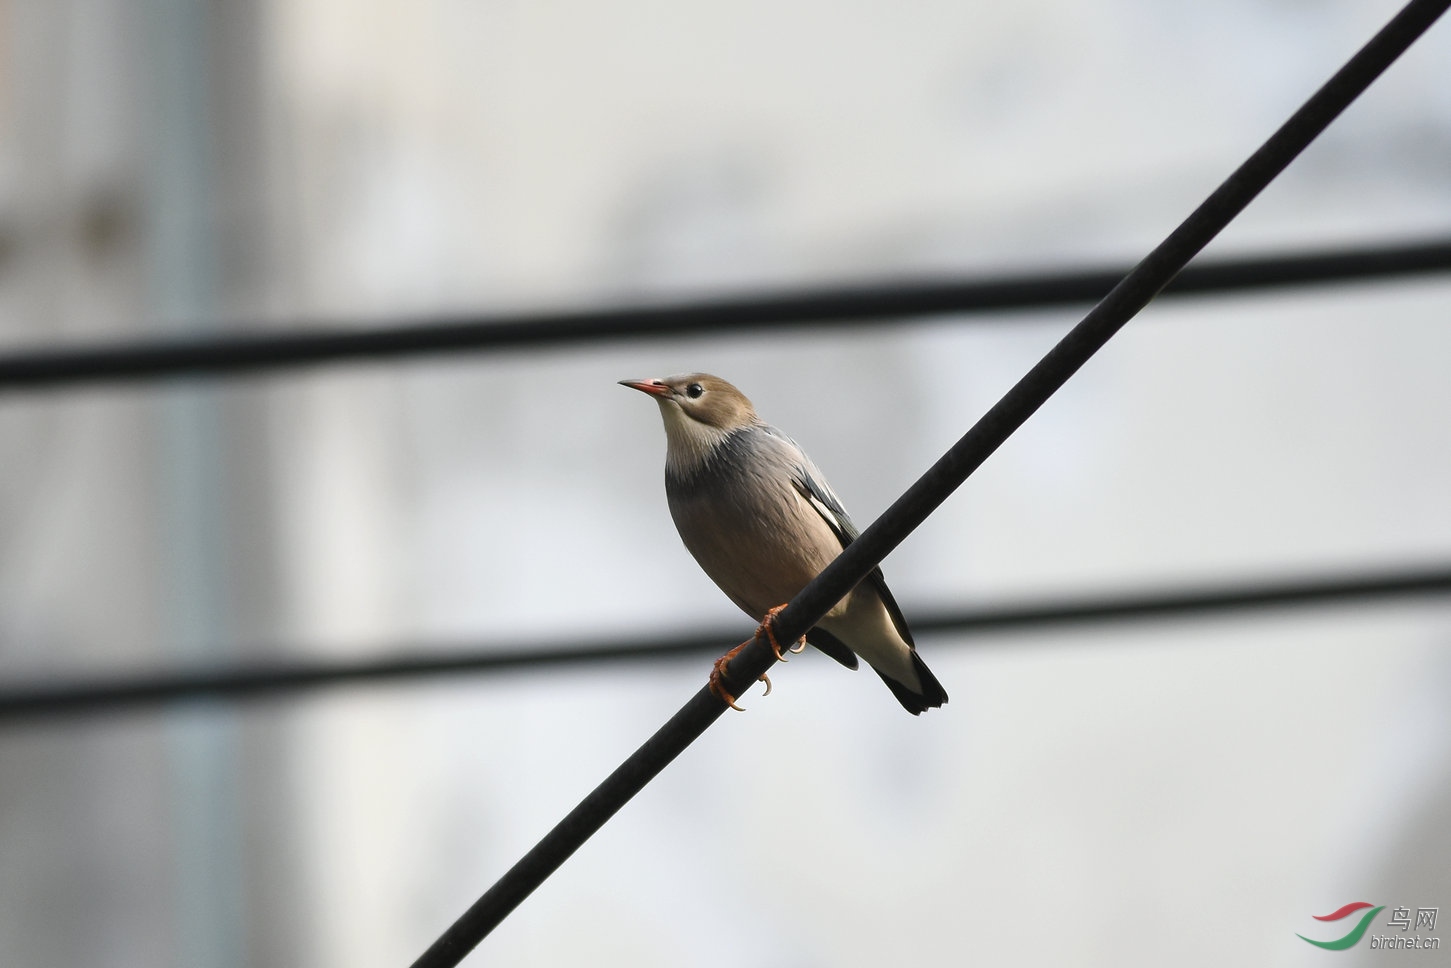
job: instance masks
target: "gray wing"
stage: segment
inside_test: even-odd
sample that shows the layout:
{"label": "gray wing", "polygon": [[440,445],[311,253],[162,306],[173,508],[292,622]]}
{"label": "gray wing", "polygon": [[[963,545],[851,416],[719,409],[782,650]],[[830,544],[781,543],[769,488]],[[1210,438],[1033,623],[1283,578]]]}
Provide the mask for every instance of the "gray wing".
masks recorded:
{"label": "gray wing", "polygon": [[[796,443],[773,430],[773,434],[782,438],[794,452],[792,472],[792,484],[828,525],[836,536],[844,549],[853,543],[860,533],[817,467]],[[916,647],[909,629],[879,567],[873,569],[863,582],[869,583],[885,606],[897,632],[908,645]],[[856,656],[840,640],[820,629],[813,629],[807,636],[807,641],[849,667],[857,668]],[[847,662],[839,654],[846,651],[851,661]]]}

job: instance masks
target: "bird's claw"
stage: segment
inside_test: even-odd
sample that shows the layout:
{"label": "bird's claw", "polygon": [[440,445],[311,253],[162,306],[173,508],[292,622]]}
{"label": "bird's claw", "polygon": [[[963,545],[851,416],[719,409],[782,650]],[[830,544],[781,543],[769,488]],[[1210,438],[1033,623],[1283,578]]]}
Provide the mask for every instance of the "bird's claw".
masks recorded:
{"label": "bird's claw", "polygon": [[[742,713],[745,709],[736,703],[736,697],[726,689],[724,683],[729,663],[749,642],[737,646],[716,660],[709,678],[709,690],[733,709]],[[758,679],[766,684],[765,696],[771,695],[772,685],[769,676],[763,673]]]}
{"label": "bird's claw", "polygon": [[[777,641],[772,628],[776,615],[785,609],[789,603],[783,603],[768,610],[763,617],[762,621],[757,630],[756,637],[764,636],[777,660],[783,662],[788,661],[779,642]],[[793,654],[798,654],[806,648],[806,639],[803,634],[789,650]]]}
{"label": "bird's claw", "polygon": [[735,701],[735,697],[727,691],[720,685],[718,677],[712,676],[710,682],[711,691],[731,709],[740,712],[745,712],[744,707],[739,706]]}
{"label": "bird's claw", "polygon": [[[715,661],[709,679],[709,690],[735,711],[745,711],[736,702],[736,696],[729,692],[725,686],[729,663],[754,639],[764,637],[778,661],[787,661],[771,627],[775,616],[787,606],[783,604],[771,609],[766,613],[753,638],[737,646]],[[773,688],[769,676],[762,672],[758,680],[765,683],[766,687],[763,696],[769,696]],[[803,635],[789,651],[797,653],[805,649],[806,641]]]}

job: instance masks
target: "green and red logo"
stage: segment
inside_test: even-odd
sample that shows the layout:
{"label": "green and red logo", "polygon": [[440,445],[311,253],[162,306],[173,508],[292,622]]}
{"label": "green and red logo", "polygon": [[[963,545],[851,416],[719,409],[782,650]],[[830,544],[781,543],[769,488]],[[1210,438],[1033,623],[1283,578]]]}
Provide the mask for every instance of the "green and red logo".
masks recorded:
{"label": "green and red logo", "polygon": [[[1371,934],[1368,947],[1375,950],[1440,950],[1441,939],[1431,934],[1435,929],[1439,911],[1438,907],[1417,906],[1414,910],[1414,918],[1410,906],[1396,905],[1386,923],[1387,934]],[[1376,915],[1386,909],[1387,905],[1373,906],[1366,901],[1347,904],[1330,914],[1313,917],[1322,922],[1340,921],[1361,912],[1354,927],[1338,939],[1323,941],[1296,935],[1308,943],[1327,950],[1340,951],[1353,947],[1361,942]],[[1429,934],[1423,935],[1419,932],[1424,928]]]}
{"label": "green and red logo", "polygon": [[1373,907],[1369,902],[1352,902],[1327,915],[1321,916],[1314,916],[1316,920],[1329,922],[1341,920],[1359,911],[1369,909],[1349,932],[1337,939],[1328,941],[1320,941],[1297,934],[1303,940],[1313,945],[1329,950],[1344,950],[1352,947],[1361,941],[1375,915],[1384,909],[1384,905]]}

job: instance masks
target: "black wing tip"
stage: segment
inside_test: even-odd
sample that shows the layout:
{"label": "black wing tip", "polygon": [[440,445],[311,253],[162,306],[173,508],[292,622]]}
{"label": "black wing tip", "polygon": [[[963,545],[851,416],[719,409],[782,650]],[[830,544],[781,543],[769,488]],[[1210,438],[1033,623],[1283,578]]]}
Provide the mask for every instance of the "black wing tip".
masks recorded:
{"label": "black wing tip", "polygon": [[807,642],[848,669],[854,670],[858,668],[857,656],[839,639],[819,627],[815,627],[806,634]]}
{"label": "black wing tip", "polygon": [[903,707],[915,717],[930,708],[938,708],[948,702],[948,696],[944,688],[931,672],[914,649],[911,654],[915,672],[921,682],[923,691],[919,693],[878,671],[879,675]]}

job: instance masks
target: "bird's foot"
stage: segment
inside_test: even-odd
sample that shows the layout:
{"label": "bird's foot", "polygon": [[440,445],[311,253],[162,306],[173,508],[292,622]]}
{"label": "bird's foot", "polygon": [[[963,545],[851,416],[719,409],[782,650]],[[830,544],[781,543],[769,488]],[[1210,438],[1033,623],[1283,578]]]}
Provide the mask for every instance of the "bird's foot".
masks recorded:
{"label": "bird's foot", "polygon": [[[736,702],[736,697],[725,688],[724,681],[727,674],[727,665],[749,644],[749,640],[737,646],[719,658],[714,664],[709,680],[709,689],[735,711],[745,711]],[[765,696],[769,695],[772,689],[772,685],[769,676],[763,673],[758,679],[766,684]]]}
{"label": "bird's foot", "polygon": [[[764,636],[771,647],[776,659],[783,662],[787,661],[780,644],[776,638],[772,627],[777,614],[786,608],[789,603],[783,603],[768,610],[763,617],[762,621],[757,630],[756,637]],[[789,650],[793,654],[799,654],[806,646],[806,639],[803,634]]]}

